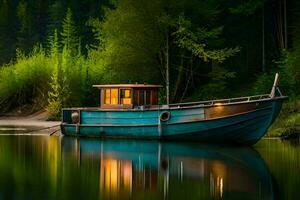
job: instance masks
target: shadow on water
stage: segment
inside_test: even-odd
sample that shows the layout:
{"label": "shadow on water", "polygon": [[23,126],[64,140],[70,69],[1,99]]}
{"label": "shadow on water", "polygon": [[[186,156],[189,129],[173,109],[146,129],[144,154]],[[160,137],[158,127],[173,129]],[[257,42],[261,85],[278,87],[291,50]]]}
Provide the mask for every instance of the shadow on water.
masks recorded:
{"label": "shadow on water", "polygon": [[235,147],[215,145],[205,145],[193,143],[163,143],[155,141],[134,141],[89,139],[85,138],[34,136],[1,136],[0,141],[0,199],[200,199],[274,199],[274,181],[264,161],[254,149],[249,147]]}

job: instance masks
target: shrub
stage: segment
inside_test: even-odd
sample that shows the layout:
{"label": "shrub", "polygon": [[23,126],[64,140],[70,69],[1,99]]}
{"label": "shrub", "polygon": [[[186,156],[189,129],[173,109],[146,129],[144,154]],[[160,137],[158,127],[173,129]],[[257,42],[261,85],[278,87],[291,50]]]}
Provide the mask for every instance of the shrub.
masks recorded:
{"label": "shrub", "polygon": [[45,106],[47,103],[47,95],[45,95],[49,89],[49,81],[51,76],[52,68],[52,61],[45,54],[44,50],[40,47],[35,47],[34,51],[30,55],[26,56],[19,54],[19,55],[15,62],[13,62],[7,65],[0,70],[0,110],[5,111],[12,108],[25,104],[36,104],[35,110]]}

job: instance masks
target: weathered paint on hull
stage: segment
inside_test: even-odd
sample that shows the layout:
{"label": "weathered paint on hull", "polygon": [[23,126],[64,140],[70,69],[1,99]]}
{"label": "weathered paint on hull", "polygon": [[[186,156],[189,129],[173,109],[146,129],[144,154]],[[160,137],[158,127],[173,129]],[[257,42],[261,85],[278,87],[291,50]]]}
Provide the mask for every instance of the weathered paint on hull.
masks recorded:
{"label": "weathered paint on hull", "polygon": [[[66,135],[89,136],[103,137],[124,138],[162,139],[165,140],[187,140],[198,141],[221,142],[239,143],[246,144],[253,144],[259,140],[266,132],[279,113],[283,102],[284,98],[275,98],[258,103],[251,103],[243,105],[250,107],[255,104],[256,108],[249,111],[217,118],[206,119],[205,114],[206,110],[202,107],[183,109],[132,111],[114,111],[92,110],[82,110],[80,116],[80,124],[74,124],[62,123],[62,132]],[[160,113],[167,111],[171,113],[171,117],[166,123],[159,120]],[[217,112],[222,113],[222,107],[213,109]],[[226,107],[227,110],[231,108]]]}

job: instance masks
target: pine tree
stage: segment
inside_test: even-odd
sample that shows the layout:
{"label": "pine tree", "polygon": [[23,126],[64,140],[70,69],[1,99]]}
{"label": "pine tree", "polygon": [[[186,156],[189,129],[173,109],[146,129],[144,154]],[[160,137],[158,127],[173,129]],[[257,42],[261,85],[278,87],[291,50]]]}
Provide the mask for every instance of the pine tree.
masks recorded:
{"label": "pine tree", "polygon": [[19,27],[17,39],[17,47],[25,52],[27,52],[33,47],[34,43],[37,39],[35,32],[34,34],[33,25],[33,19],[29,7],[28,3],[24,1],[20,1],[17,8],[17,15],[19,23]]}
{"label": "pine tree", "polygon": [[16,46],[15,33],[15,20],[13,15],[14,13],[12,2],[9,0],[3,0],[2,2],[1,0],[0,11],[0,63],[2,64],[5,62],[11,61],[9,60],[14,57],[15,53]]}
{"label": "pine tree", "polygon": [[54,30],[58,30],[58,32],[61,32],[62,20],[64,17],[65,9],[62,1],[60,0],[56,0],[54,3],[49,6],[49,21],[47,27],[47,33],[49,36],[53,35]]}
{"label": "pine tree", "polygon": [[49,53],[51,57],[57,57],[59,53],[60,47],[58,36],[57,29],[55,29],[53,35],[49,36],[48,42],[49,46],[48,44],[49,48]]}
{"label": "pine tree", "polygon": [[78,51],[79,41],[75,24],[73,19],[73,15],[71,10],[69,7],[67,10],[66,16],[63,20],[62,27],[62,34],[61,32],[62,39],[62,43],[65,48],[66,46],[66,50],[70,51],[72,55],[76,55]]}

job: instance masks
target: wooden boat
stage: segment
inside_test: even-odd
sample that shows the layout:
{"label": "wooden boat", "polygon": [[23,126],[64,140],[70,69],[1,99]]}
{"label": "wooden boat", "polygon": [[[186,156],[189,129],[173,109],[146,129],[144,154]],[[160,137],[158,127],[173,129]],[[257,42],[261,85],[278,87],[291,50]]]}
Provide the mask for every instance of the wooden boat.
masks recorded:
{"label": "wooden boat", "polygon": [[151,139],[174,140],[185,140],[230,143],[254,144],[264,135],[279,113],[283,102],[287,97],[282,95],[278,87],[278,74],[276,74],[273,86],[270,94],[266,94],[246,97],[206,101],[162,105],[158,105],[158,90],[161,86],[157,85],[141,84],[94,85],[94,87],[99,88],[101,92],[100,107],[92,108],[67,108],[62,110],[62,122],[61,127],[63,135],[89,136],[123,138],[136,138]]}

